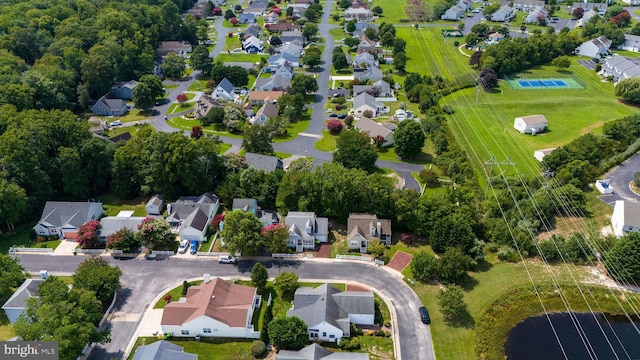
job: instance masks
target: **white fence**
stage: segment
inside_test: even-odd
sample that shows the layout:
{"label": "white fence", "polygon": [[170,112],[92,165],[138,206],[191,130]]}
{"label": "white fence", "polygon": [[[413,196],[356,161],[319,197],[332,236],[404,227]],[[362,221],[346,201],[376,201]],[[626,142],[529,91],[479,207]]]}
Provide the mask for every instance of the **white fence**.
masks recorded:
{"label": "white fence", "polygon": [[16,253],[26,253],[30,252],[39,253],[52,253],[54,250],[51,248],[36,248],[16,247],[10,247],[8,252],[9,254]]}
{"label": "white fence", "polygon": [[272,256],[274,258],[300,258],[305,256],[305,254],[301,253],[273,253]]}
{"label": "white fence", "polygon": [[82,254],[102,254],[106,253],[106,249],[81,249],[77,248],[73,250],[74,252]]}
{"label": "white fence", "polygon": [[374,263],[377,265],[384,266],[385,264],[385,262],[381,260],[375,259],[374,258]]}
{"label": "white fence", "polygon": [[361,261],[365,261],[370,262],[374,260],[372,258],[368,256],[350,255],[338,255],[340,254],[336,255],[336,259],[356,260]]}
{"label": "white fence", "polygon": [[171,251],[158,251],[152,250],[151,255],[175,255],[175,252]]}
{"label": "white fence", "polygon": [[212,256],[216,257],[221,256],[227,256],[231,254],[227,252],[197,252],[196,255],[199,256]]}

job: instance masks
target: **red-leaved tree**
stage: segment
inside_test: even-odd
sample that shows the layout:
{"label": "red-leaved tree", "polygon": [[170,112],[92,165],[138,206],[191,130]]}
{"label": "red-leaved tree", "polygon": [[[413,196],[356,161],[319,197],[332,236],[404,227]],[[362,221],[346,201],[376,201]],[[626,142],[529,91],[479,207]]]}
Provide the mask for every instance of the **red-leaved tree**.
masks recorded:
{"label": "red-leaved tree", "polygon": [[375,146],[379,148],[384,144],[385,140],[381,135],[377,135],[372,138],[372,139]]}
{"label": "red-leaved tree", "polygon": [[219,227],[220,223],[224,221],[225,215],[223,214],[219,214],[214,216],[210,224],[210,228],[212,233],[219,231]]}
{"label": "red-leaved tree", "polygon": [[327,122],[327,128],[333,136],[334,135],[338,135],[343,129],[343,125],[341,121],[336,119],[332,119]]}
{"label": "red-leaved tree", "polygon": [[222,9],[220,7],[216,7],[212,9],[212,15],[222,15]]}
{"label": "red-leaved tree", "polygon": [[98,234],[100,227],[100,222],[96,220],[93,220],[81,226],[78,231],[78,235],[77,240],[80,244],[79,246],[84,249],[91,248],[98,248],[100,245]]}
{"label": "red-leaved tree", "polygon": [[193,139],[197,140],[203,136],[204,136],[203,130],[201,126],[193,126],[191,130],[191,134],[190,135]]}
{"label": "red-leaved tree", "polygon": [[181,103],[186,102],[188,100],[188,96],[186,94],[182,93],[177,95],[176,100]]}
{"label": "red-leaved tree", "polygon": [[235,26],[239,23],[239,20],[236,18],[234,17],[229,20],[232,25]]}
{"label": "red-leaved tree", "polygon": [[281,14],[281,9],[279,7],[275,6],[271,8],[271,11],[279,15]]}
{"label": "red-leaved tree", "polygon": [[272,253],[281,253],[286,252],[287,248],[288,236],[288,231],[284,224],[272,224],[263,228],[261,233],[263,238],[264,245],[267,250]]}

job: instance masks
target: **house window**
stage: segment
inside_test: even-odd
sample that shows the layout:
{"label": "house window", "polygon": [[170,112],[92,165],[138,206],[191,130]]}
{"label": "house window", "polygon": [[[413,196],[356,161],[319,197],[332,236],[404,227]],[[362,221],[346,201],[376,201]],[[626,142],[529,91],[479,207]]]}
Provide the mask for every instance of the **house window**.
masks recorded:
{"label": "house window", "polygon": [[375,236],[376,234],[376,229],[375,227],[371,227],[370,230],[370,235]]}
{"label": "house window", "polygon": [[323,335],[321,336],[326,337],[326,332],[323,332]]}
{"label": "house window", "polygon": [[203,333],[208,334],[212,333],[212,332],[211,328],[203,328]]}
{"label": "house window", "polygon": [[181,334],[184,335],[189,335],[189,330],[181,330]]}
{"label": "house window", "polygon": [[332,334],[328,337],[332,339],[335,338],[335,335]]}
{"label": "house window", "polygon": [[358,246],[358,242],[356,241],[351,241],[350,243],[351,244],[349,245],[354,247]]}

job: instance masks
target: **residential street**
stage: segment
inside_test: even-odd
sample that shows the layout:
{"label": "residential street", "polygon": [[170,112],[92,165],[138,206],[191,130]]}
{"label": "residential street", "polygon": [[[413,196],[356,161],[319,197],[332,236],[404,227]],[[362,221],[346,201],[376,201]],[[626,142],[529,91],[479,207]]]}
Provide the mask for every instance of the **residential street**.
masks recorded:
{"label": "residential street", "polygon": [[[95,348],[89,359],[102,359],[121,358],[141,319],[144,312],[156,296],[180,284],[184,279],[200,277],[205,273],[215,276],[230,277],[249,277],[255,260],[244,260],[235,265],[219,264],[213,259],[196,258],[188,259],[171,258],[163,260],[146,260],[142,258],[127,260],[116,260],[109,257],[103,257],[113,264],[118,265],[123,271],[122,279],[124,299],[114,311],[111,321],[111,342]],[[397,315],[398,331],[400,342],[400,358],[406,360],[428,360],[435,359],[429,326],[422,324],[418,315],[418,309],[421,305],[418,297],[397,272],[371,264],[353,261],[322,260],[280,261],[267,258],[260,260],[268,269],[270,277],[274,277],[283,271],[294,271],[302,280],[315,281],[334,280],[362,282],[393,301]],[[29,273],[37,273],[45,268],[52,275],[68,275],[74,272],[80,262],[84,260],[86,256],[59,256],[23,254],[15,255]]]}
{"label": "residential street", "polygon": [[640,168],[640,153],[637,154],[628,159],[600,178],[601,179],[610,179],[610,184],[613,188],[614,193],[611,195],[598,196],[601,200],[613,206],[616,200],[624,200],[634,202],[639,202],[640,196],[633,192],[629,187],[630,183],[634,180],[634,175]]}

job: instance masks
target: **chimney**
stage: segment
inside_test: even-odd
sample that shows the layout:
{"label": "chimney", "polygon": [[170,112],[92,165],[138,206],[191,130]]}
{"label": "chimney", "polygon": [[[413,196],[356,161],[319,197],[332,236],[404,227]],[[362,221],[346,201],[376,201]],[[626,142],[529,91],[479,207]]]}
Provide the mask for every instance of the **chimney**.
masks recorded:
{"label": "chimney", "polygon": [[377,236],[380,237],[381,237],[381,223],[379,220],[377,223]]}
{"label": "chimney", "polygon": [[211,281],[210,274],[204,274],[204,283],[206,284],[210,282]]}

